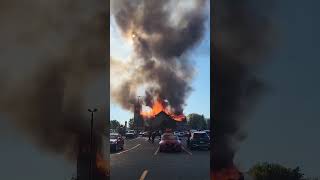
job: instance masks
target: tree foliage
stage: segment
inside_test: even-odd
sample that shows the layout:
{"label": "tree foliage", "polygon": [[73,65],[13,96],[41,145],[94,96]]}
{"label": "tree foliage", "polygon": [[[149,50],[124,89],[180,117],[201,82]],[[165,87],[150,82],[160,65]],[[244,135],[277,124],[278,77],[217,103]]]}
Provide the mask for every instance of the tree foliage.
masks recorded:
{"label": "tree foliage", "polygon": [[120,122],[116,120],[111,120],[110,123],[110,129],[116,129],[117,130],[120,126]]}
{"label": "tree foliage", "polygon": [[255,165],[249,170],[249,174],[256,180],[305,180],[304,175],[301,171],[300,167],[297,167],[293,169],[285,167],[281,165],[277,164],[268,163],[264,162],[266,163],[260,163]]}
{"label": "tree foliage", "polygon": [[131,118],[128,123],[129,129],[134,129],[135,127],[134,120],[135,119]]}
{"label": "tree foliage", "polygon": [[204,116],[203,115],[195,114],[197,113],[193,113],[188,115],[188,122],[187,120],[189,127],[190,125],[192,129],[207,129],[207,122]]}

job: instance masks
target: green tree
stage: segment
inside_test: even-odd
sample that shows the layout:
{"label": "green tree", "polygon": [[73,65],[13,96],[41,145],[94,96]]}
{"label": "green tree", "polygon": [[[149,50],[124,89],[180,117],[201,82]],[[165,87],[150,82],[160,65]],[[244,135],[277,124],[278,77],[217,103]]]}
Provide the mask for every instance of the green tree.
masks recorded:
{"label": "green tree", "polygon": [[129,129],[134,129],[135,127],[134,120],[135,119],[131,118],[128,123]]}
{"label": "green tree", "polygon": [[110,129],[114,129],[117,130],[120,126],[120,122],[116,120],[111,120],[110,123]]}
{"label": "green tree", "polygon": [[309,177],[304,180],[320,180],[320,177]]}
{"label": "green tree", "polygon": [[293,168],[295,169],[288,168],[278,164],[274,164],[265,162],[266,163],[259,163],[250,168],[249,173],[255,180],[305,180],[304,178],[304,174],[302,174],[300,169],[299,167]]}
{"label": "green tree", "polygon": [[189,114],[187,119],[188,119],[187,121],[189,126],[193,129],[206,129],[207,127],[207,123],[203,115],[195,114],[197,113],[191,113],[193,114]]}

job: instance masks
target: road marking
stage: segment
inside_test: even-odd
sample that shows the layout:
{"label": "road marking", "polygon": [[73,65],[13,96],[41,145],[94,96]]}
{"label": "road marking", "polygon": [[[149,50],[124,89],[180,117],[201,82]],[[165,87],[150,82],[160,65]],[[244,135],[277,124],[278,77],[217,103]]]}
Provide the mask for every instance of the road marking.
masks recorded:
{"label": "road marking", "polygon": [[126,139],[127,142],[134,141],[132,140],[137,140],[139,138],[135,138],[133,139]]}
{"label": "road marking", "polygon": [[144,170],[139,180],[144,180],[147,174],[148,174],[148,170]]}
{"label": "road marking", "polygon": [[139,144],[129,149],[122,151],[116,154],[121,154],[127,152],[136,148],[142,144]]}
{"label": "road marking", "polygon": [[160,145],[155,152],[154,155],[157,155],[158,151],[159,153]]}
{"label": "road marking", "polygon": [[184,148],[184,146],[182,146],[182,149],[187,153],[190,155],[192,155],[192,153]]}

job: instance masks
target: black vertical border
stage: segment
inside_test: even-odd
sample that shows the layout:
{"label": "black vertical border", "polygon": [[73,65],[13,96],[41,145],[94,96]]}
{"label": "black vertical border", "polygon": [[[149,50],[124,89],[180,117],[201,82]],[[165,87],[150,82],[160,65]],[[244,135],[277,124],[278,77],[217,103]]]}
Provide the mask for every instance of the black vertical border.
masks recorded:
{"label": "black vertical border", "polygon": [[106,85],[107,100],[106,101],[107,108],[106,109],[106,114],[107,120],[106,119],[107,126],[106,124],[107,129],[106,130],[107,136],[106,140],[107,139],[106,145],[107,151],[106,150],[107,156],[106,154],[109,169],[108,170],[108,175],[107,179],[110,180],[111,169],[110,162],[110,147],[109,143],[110,127],[110,75],[111,77],[110,72],[110,0],[105,0],[107,1],[106,6],[107,6],[106,11],[106,21],[107,21],[105,26],[106,28],[106,32],[105,30],[106,36],[105,38],[107,42],[106,45],[106,56],[105,60],[107,61],[106,64],[107,80]]}

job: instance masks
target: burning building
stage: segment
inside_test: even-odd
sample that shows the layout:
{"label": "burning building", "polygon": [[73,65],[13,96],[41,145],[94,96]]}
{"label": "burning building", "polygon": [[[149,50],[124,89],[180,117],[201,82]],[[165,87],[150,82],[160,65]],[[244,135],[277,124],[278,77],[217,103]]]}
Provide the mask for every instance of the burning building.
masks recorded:
{"label": "burning building", "polygon": [[[209,14],[206,10],[209,1],[205,0],[195,0],[188,3],[184,1],[174,1],[170,0],[156,1],[143,0],[139,1],[123,0],[111,0],[111,15],[119,30],[120,34],[128,43],[132,45],[132,52],[128,58],[123,61],[112,57],[110,63],[111,77],[116,77],[114,82],[111,86],[111,96],[112,100],[126,110],[132,111],[132,102],[137,102],[138,92],[142,89],[144,92],[141,102],[152,110],[146,111],[142,110],[139,114],[137,108],[134,109],[135,119],[138,126],[152,119],[162,111],[168,115],[175,121],[183,121],[184,118],[183,111],[186,104],[186,99],[192,90],[191,84],[195,71],[193,63],[189,56],[191,51],[201,42],[205,28],[205,23]],[[178,7],[186,11],[176,11]]]}
{"label": "burning building", "polygon": [[147,128],[155,130],[155,129],[164,131],[166,129],[175,129],[179,127],[183,124],[184,125],[186,121],[186,119],[185,115],[181,114],[175,114],[170,108],[165,101],[164,101],[159,98],[155,98],[153,102],[153,105],[151,109],[143,111],[142,108],[140,112],[140,116],[144,121],[144,123]]}
{"label": "burning building", "polygon": [[145,123],[144,123],[142,115],[140,114],[142,106],[141,105],[139,101],[138,101],[134,103],[134,125],[136,130],[140,130],[140,131],[144,129],[144,127]]}
{"label": "burning building", "polygon": [[173,120],[169,115],[162,111],[156,115],[151,121],[151,123],[150,125],[152,129],[158,129],[164,131],[166,129],[176,129],[177,125],[177,121]]}

